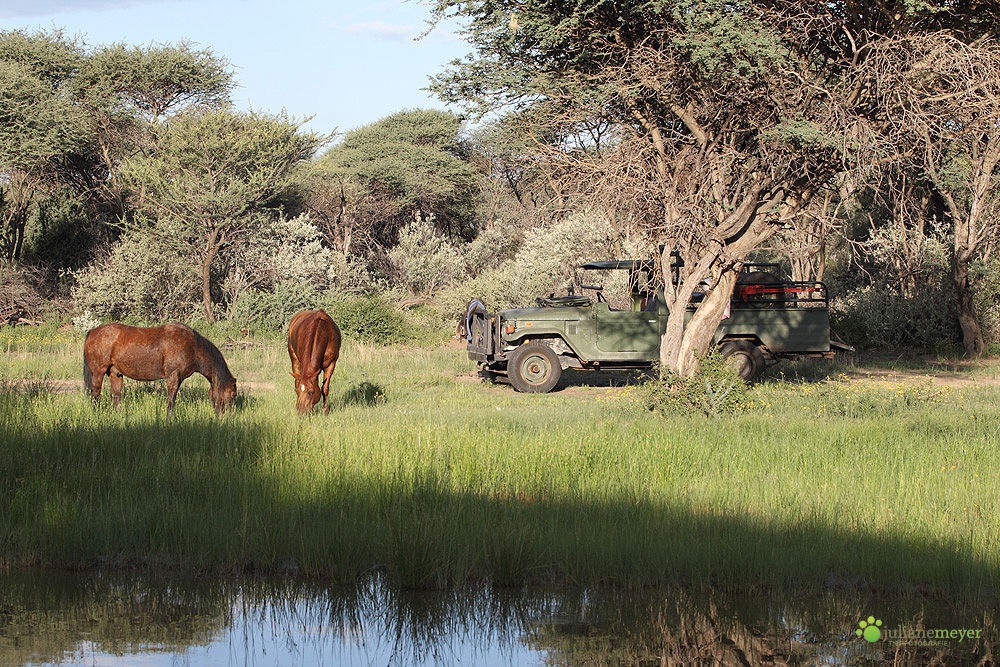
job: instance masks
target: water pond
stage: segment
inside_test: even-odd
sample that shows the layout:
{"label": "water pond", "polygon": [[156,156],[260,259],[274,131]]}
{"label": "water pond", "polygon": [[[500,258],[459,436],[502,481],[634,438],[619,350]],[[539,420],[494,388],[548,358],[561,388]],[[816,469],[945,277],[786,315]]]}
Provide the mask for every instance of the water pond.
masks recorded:
{"label": "water pond", "polygon": [[446,592],[398,591],[373,578],[346,588],[290,579],[199,580],[115,572],[72,573],[30,570],[0,570],[0,666],[67,665],[169,667],[359,665],[601,666],[606,665],[992,665],[998,645],[995,605],[985,603],[941,602],[915,595],[891,599],[849,589],[779,597],[728,594],[681,587],[634,592],[606,589],[546,589],[498,590],[482,586]]}

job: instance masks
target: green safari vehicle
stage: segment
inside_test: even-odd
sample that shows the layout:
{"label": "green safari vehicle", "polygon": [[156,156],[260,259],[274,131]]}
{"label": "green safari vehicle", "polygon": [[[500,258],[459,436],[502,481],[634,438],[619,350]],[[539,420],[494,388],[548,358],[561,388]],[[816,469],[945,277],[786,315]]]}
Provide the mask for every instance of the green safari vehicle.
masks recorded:
{"label": "green safari vehicle", "polygon": [[[592,272],[627,272],[625,301],[614,307],[605,296],[603,284],[581,285],[582,290],[592,290],[595,296],[575,295],[539,299],[536,307],[490,313],[481,300],[470,301],[463,324],[469,358],[478,362],[482,374],[495,381],[508,382],[518,391],[536,393],[552,391],[566,369],[590,370],[643,369],[658,361],[660,343],[668,317],[662,286],[654,287],[654,263],[647,260],[621,260],[586,264],[579,268]],[[757,380],[769,362],[806,357],[832,358],[838,351],[854,351],[848,346],[830,339],[829,311],[826,287],[822,282],[782,282],[770,271],[750,270],[773,265],[747,266],[738,280],[727,318],[722,321],[712,342],[747,381]],[[693,313],[700,296],[697,292],[688,312]]]}

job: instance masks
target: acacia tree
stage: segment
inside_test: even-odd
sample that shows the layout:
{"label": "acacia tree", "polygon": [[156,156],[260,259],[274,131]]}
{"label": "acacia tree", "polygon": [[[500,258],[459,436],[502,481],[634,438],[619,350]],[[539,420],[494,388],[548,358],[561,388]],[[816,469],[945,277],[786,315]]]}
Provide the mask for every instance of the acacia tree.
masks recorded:
{"label": "acacia tree", "polygon": [[[968,269],[984,246],[995,243],[1000,201],[1000,46],[984,37],[969,45],[947,33],[938,32],[886,40],[874,46],[858,76],[871,88],[884,140],[880,145],[887,167],[912,176],[922,188],[936,195],[937,206],[933,214],[948,222],[951,233],[951,278],[965,349],[969,355],[980,355],[986,348],[974,304]],[[912,189],[896,191],[902,207]]]}
{"label": "acacia tree", "polygon": [[293,166],[313,156],[322,141],[317,135],[298,133],[300,125],[284,116],[271,117],[254,112],[240,113],[227,109],[193,108],[177,114],[156,129],[152,153],[131,158],[122,165],[122,179],[129,188],[137,211],[158,229],[186,247],[197,264],[201,278],[203,307],[207,321],[215,321],[212,294],[212,268],[221,250],[240,239],[261,220],[259,215],[280,204],[280,198],[290,183]]}
{"label": "acacia tree", "polygon": [[208,49],[200,49],[187,42],[175,44],[153,44],[146,46],[129,46],[122,43],[100,46],[89,52],[73,82],[74,95],[86,111],[94,139],[90,159],[92,168],[82,176],[80,186],[104,201],[119,219],[128,215],[118,177],[118,167],[123,160],[149,148],[155,127],[170,115],[190,107],[221,107],[228,104],[235,81],[228,62]]}
{"label": "acacia tree", "polygon": [[[446,100],[470,104],[482,112],[502,107],[531,110],[540,124],[558,128],[562,140],[538,145],[550,160],[561,161],[587,197],[600,200],[625,224],[635,225],[662,247],[661,264],[670,315],[660,354],[663,366],[686,376],[697,368],[699,355],[706,350],[727,305],[744,258],[805,207],[840,165],[842,137],[849,136],[843,118],[844,92],[829,86],[828,71],[817,69],[816,33],[833,34],[838,28],[830,18],[781,13],[762,3],[733,5],[710,0],[567,3],[545,0],[498,2],[457,2],[442,0],[436,4],[437,17],[459,14],[469,20],[468,35],[478,53],[436,78],[433,88]],[[712,288],[687,324],[684,313],[696,288],[709,276]],[[610,127],[598,142],[581,128]],[[676,254],[684,264],[672,271],[671,258]]]}
{"label": "acacia tree", "polygon": [[151,128],[166,116],[188,105],[220,105],[226,102],[234,82],[227,62],[206,49],[199,50],[188,44],[129,47],[119,44],[88,49],[82,41],[65,37],[61,30],[49,32],[0,31],[0,214],[2,218],[2,255],[11,260],[21,257],[27,221],[42,197],[58,191],[60,197],[72,196],[88,205],[88,218],[114,222],[128,215],[117,179],[117,168],[124,159],[149,146]]}
{"label": "acacia tree", "polygon": [[20,259],[31,205],[37,195],[58,179],[60,160],[68,154],[80,154],[89,139],[86,120],[68,89],[68,82],[78,69],[83,57],[81,46],[60,33],[38,34],[14,31],[0,33],[0,226],[0,256],[8,260]]}
{"label": "acacia tree", "polygon": [[[634,224],[665,246],[661,260],[671,316],[660,348],[662,365],[687,376],[697,367],[697,356],[707,348],[728,304],[741,262],[775,232],[805,214],[838,173],[850,169],[863,148],[883,131],[884,119],[867,81],[856,76],[878,43],[894,37],[944,31],[967,43],[997,31],[996,14],[980,4],[945,0],[805,3],[798,0],[752,0],[736,3],[713,0],[604,0],[570,4],[559,0],[435,0],[435,18],[456,16],[467,21],[466,35],[477,51],[436,78],[432,87],[443,98],[486,113],[505,109],[538,114],[562,131],[563,140],[540,145],[546,155],[562,162],[587,185],[582,190],[591,198],[604,197],[623,223]],[[697,285],[709,276],[713,283],[687,325],[683,314]],[[606,120],[616,131],[598,146],[578,131]],[[675,251],[683,260],[676,283],[670,280],[669,255]]]}
{"label": "acacia tree", "polygon": [[413,219],[416,213],[433,219],[446,231],[459,235],[467,235],[466,225],[472,214],[475,182],[472,166],[466,161],[460,135],[463,120],[454,114],[436,110],[412,110],[397,113],[366,126],[350,131],[317,162],[305,179],[310,194],[307,203],[324,229],[328,241],[348,256],[354,244],[367,243],[370,249],[383,249],[393,244],[400,228]]}

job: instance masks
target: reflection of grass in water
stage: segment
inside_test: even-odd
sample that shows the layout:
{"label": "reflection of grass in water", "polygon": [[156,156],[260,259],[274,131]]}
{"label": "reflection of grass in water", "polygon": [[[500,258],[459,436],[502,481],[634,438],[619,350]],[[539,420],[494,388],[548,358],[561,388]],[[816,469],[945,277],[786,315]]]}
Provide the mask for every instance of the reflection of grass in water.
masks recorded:
{"label": "reflection of grass in water", "polygon": [[80,644],[86,642],[92,653],[116,656],[175,653],[174,662],[204,664],[223,642],[230,662],[240,662],[239,651],[268,657],[274,664],[301,663],[304,655],[315,655],[346,663],[350,645],[363,635],[366,662],[399,665],[438,663],[460,646],[475,647],[478,663],[540,662],[543,655],[548,664],[628,665],[649,663],[651,656],[669,656],[675,664],[703,664],[707,652],[724,664],[765,664],[778,654],[789,664],[841,664],[852,649],[865,647],[849,630],[873,608],[896,624],[922,628],[959,626],[982,629],[984,641],[951,642],[945,648],[893,648],[896,664],[970,664],[987,653],[996,636],[996,613],[991,606],[928,600],[922,596],[874,598],[868,593],[844,589],[808,596],[771,595],[763,605],[759,596],[734,594],[703,586],[671,586],[626,591],[612,587],[518,588],[510,590],[474,584],[435,592],[397,590],[375,574],[335,588],[318,581],[289,577],[226,578],[107,572],[76,574],[29,570],[0,572],[0,609],[4,610],[4,624],[0,631],[0,665],[61,661],[70,655],[81,661]]}
{"label": "reflection of grass in water", "polygon": [[992,482],[1000,473],[994,447],[1000,402],[994,388],[931,396],[875,386],[869,393],[892,401],[892,409],[877,409],[838,384],[790,385],[768,382],[754,390],[755,408],[711,422],[692,416],[653,416],[599,389],[540,396],[448,379],[472,370],[462,350],[385,349],[348,344],[331,383],[332,413],[305,420],[298,417],[286,359],[263,350],[231,355],[232,372],[274,382],[275,391],[250,394],[225,418],[215,419],[200,375],[184,381],[173,418],[167,418],[164,392],[156,384],[128,383],[120,411],[105,397],[96,411],[81,393],[0,392],[0,555],[16,562],[141,564],[204,571],[295,571],[347,580],[376,569],[409,586],[446,586],[469,579],[516,585],[525,581],[614,582],[643,586],[682,577],[737,587],[865,582],[890,587],[927,584],[948,591],[995,590],[1000,580],[1000,491]]}

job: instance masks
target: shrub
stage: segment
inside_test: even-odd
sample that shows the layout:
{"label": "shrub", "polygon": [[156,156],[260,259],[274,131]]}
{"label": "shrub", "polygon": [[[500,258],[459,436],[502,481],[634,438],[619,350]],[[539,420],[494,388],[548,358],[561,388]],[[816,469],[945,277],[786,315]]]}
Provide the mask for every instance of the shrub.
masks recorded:
{"label": "shrub", "polygon": [[417,333],[414,326],[408,321],[402,312],[378,297],[370,296],[332,300],[327,302],[325,308],[345,336],[375,344],[386,345],[412,340]]}
{"label": "shrub", "polygon": [[715,350],[700,358],[700,370],[684,379],[671,371],[665,372],[660,379],[646,383],[643,387],[646,407],[655,412],[667,414],[672,413],[697,412],[714,417],[743,411],[748,404],[749,385],[734,369],[727,365],[719,353]]}
{"label": "shrub", "polygon": [[274,333],[284,330],[293,315],[302,310],[315,308],[321,297],[319,289],[308,284],[296,284],[289,282],[280,284],[272,289],[251,289],[239,295],[238,299],[230,306],[229,319],[243,328],[257,331]]}
{"label": "shrub", "polygon": [[989,260],[979,260],[973,264],[970,270],[970,279],[974,287],[974,298],[976,310],[986,343],[994,346],[1000,342],[1000,260],[992,256]]}
{"label": "shrub", "polygon": [[439,300],[448,315],[457,317],[471,298],[481,298],[492,311],[532,304],[535,298],[552,293],[565,293],[575,282],[575,270],[581,263],[609,258],[616,253],[616,234],[607,219],[593,214],[577,213],[546,228],[529,231],[512,259],[486,266],[479,274],[442,294]]}
{"label": "shrub", "polygon": [[400,231],[398,245],[389,252],[389,259],[402,282],[411,293],[431,295],[436,293],[440,288],[457,282],[463,273],[463,261],[458,249],[436,229],[432,216],[426,218],[418,217]]}
{"label": "shrub", "polygon": [[249,287],[273,288],[282,283],[319,284],[325,280],[327,271],[331,263],[333,253],[322,245],[320,233],[310,221],[309,216],[305,214],[292,219],[265,219],[257,229],[237,247],[231,249],[228,255],[229,269],[226,279],[236,290]]}
{"label": "shrub", "polygon": [[73,295],[78,311],[90,310],[101,318],[122,319],[128,316],[155,321],[183,318],[197,308],[201,301],[201,281],[196,269],[174,244],[161,235],[146,229],[127,232],[112,247],[107,255],[74,274],[77,283]]}
{"label": "shrub", "polygon": [[329,288],[335,290],[341,294],[367,294],[389,289],[386,279],[373,276],[363,262],[353,257],[346,257],[339,253],[333,253],[327,270],[326,277]]}
{"label": "shrub", "polygon": [[514,235],[510,234],[499,226],[481,230],[472,241],[459,247],[467,276],[474,276],[481,272],[485,267],[491,267],[510,260],[515,256],[518,246],[518,242]]}
{"label": "shrub", "polygon": [[[246,321],[250,324],[258,323],[268,327],[281,326],[285,302],[291,296],[293,301],[286,307],[295,308],[294,294],[297,290],[310,291],[323,284],[334,253],[322,245],[320,232],[311,223],[307,214],[291,219],[263,219],[257,229],[237,246],[229,250],[227,273],[222,282],[222,289],[228,303],[228,318]],[[252,303],[240,303],[248,298]]]}
{"label": "shrub", "polygon": [[847,343],[859,349],[878,349],[904,347],[937,350],[957,344],[960,335],[955,306],[950,290],[944,287],[929,287],[910,298],[904,298],[883,287],[868,286],[853,290],[844,296],[833,298],[830,306],[832,330]]}
{"label": "shrub", "polygon": [[40,317],[45,305],[45,299],[38,287],[41,282],[41,274],[37,270],[7,262],[0,262],[0,324],[19,322],[21,319],[36,320]]}

